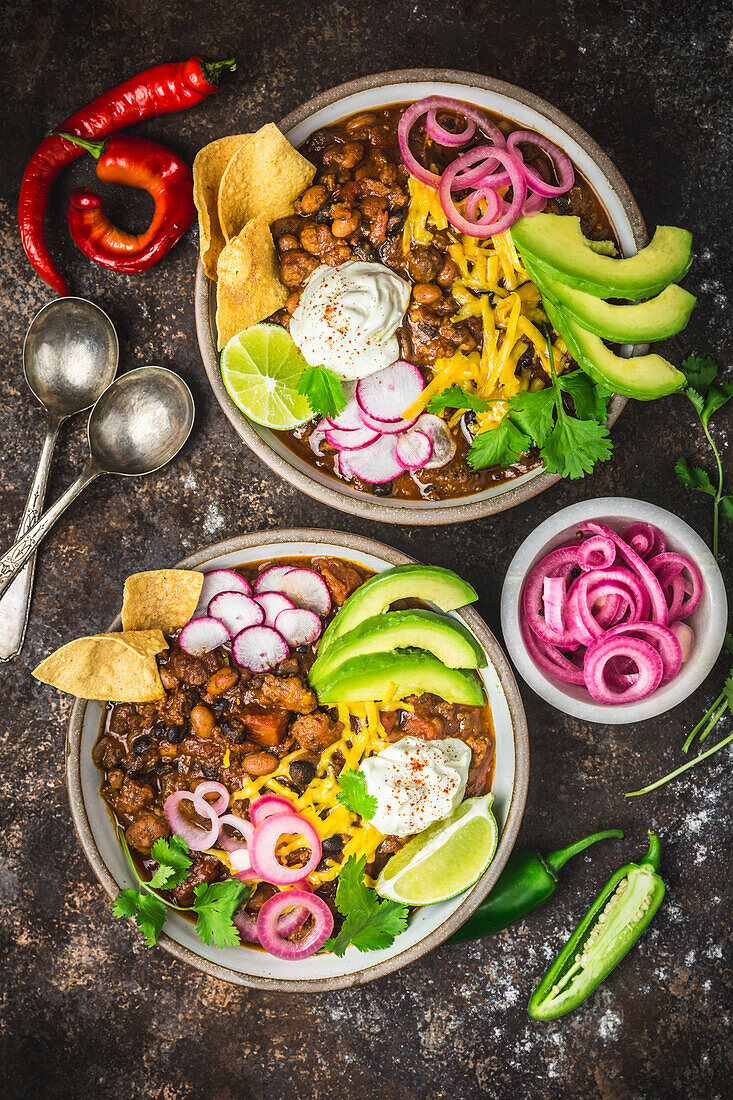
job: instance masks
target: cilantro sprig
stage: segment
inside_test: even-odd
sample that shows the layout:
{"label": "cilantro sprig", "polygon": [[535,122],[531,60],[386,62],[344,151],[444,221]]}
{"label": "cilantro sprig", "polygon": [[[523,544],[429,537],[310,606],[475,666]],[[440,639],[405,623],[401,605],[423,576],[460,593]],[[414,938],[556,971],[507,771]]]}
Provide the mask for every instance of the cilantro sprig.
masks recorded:
{"label": "cilantro sprig", "polygon": [[353,855],[348,858],[339,875],[335,901],[336,906],[345,919],[340,931],[323,945],[324,950],[331,950],[341,958],[351,943],[361,952],[388,948],[406,927],[408,916],[408,907],[388,899],[380,899],[375,890],[368,888],[364,882],[366,856],[357,857]]}
{"label": "cilantro sprig", "polygon": [[717,469],[717,484],[713,483],[707,471],[683,458],[678,459],[675,468],[677,479],[685,488],[711,496],[713,503],[713,555],[718,558],[719,518],[721,510],[726,519],[733,522],[733,495],[723,495],[723,474],[722,459],[709,428],[709,419],[733,397],[733,381],[727,381],[718,385],[714,384],[718,374],[718,368],[714,360],[708,357],[690,356],[682,362],[682,369],[689,383],[683,392],[695,409],[706,437],[712,449]]}
{"label": "cilantro sprig", "polygon": [[377,799],[368,793],[365,775],[360,770],[346,769],[339,774],[338,781],[340,789],[336,796],[338,802],[354,813],[359,815],[366,820],[371,820],[377,810]]}
{"label": "cilantro sprig", "polygon": [[195,899],[191,907],[180,906],[156,892],[160,889],[170,890],[186,879],[193,862],[186,841],[174,834],[167,840],[162,838],[153,843],[150,855],[159,863],[150,881],[142,879],[133,860],[123,831],[119,829],[119,834],[124,853],[139,887],[123,890],[113,904],[113,915],[119,918],[133,918],[140,929],[147,947],[157,943],[164,926],[168,909],[195,913],[197,917],[196,931],[206,945],[213,943],[218,947],[235,946],[241,941],[232,920],[235,913],[251,896],[252,888],[232,878],[213,884],[201,883],[194,890]]}
{"label": "cilantro sprig", "polygon": [[326,417],[336,417],[342,412],[346,405],[346,398],[342,383],[333,372],[321,366],[309,366],[302,372],[297,385],[297,392],[306,398],[313,412]]}

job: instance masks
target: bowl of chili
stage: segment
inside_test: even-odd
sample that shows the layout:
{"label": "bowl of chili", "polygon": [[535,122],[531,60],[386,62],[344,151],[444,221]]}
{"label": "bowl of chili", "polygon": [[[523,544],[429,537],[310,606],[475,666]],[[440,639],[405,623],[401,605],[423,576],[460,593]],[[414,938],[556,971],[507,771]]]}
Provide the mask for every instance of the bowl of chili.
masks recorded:
{"label": "bowl of chili", "polygon": [[[240,437],[271,469],[315,499],[345,511],[386,522],[430,525],[476,518],[506,510],[548,488],[558,480],[558,474],[546,472],[536,454],[521,458],[511,468],[472,472],[465,460],[465,448],[459,432],[457,459],[432,477],[400,478],[398,489],[378,485],[354,487],[314,456],[307,437],[295,432],[273,432],[250,421],[233,401],[222,381],[217,350],[215,287],[198,264],[195,299],[198,340],[209,381],[222,408]],[[595,214],[604,219],[623,256],[635,253],[648,239],[642,216],[628,186],[607,156],[580,127],[545,101],[512,85],[479,75],[446,70],[406,70],[365,77],[320,94],[283,118],[279,126],[292,143],[307,153],[310,136],[358,112],[384,110],[395,104],[406,104],[430,95],[449,96],[480,107],[514,126],[529,128],[552,140],[570,156],[581,183],[582,201],[595,204]],[[625,406],[625,397],[613,396],[608,411],[608,426],[613,424]],[[420,281],[408,272],[406,277]]]}
{"label": "bowl of chili", "polygon": [[[453,899],[419,909],[390,948],[362,953],[350,946],[342,959],[331,953],[312,956],[294,965],[251,947],[217,949],[198,940],[191,922],[174,912],[158,942],[174,956],[215,977],[241,985],[294,992],[324,991],[365,983],[415,961],[454,933],[491,890],[510,854],[520,826],[527,791],[529,758],[526,721],[518,689],[507,661],[493,635],[477,613],[469,608],[456,613],[484,649],[488,662],[481,676],[492,714],[497,757],[493,777],[494,810],[500,831],[499,845],[491,864],[474,886]],[[104,717],[104,704],[78,700],[73,707],[67,738],[67,784],[75,828],[94,873],[111,898],[116,898],[123,886],[129,886],[129,872],[115,825],[100,788],[100,771],[91,757]],[[246,567],[251,563],[297,557],[337,556],[370,573],[415,561],[380,542],[340,532],[298,529],[244,535],[205,548],[178,564],[178,568],[206,570]],[[121,622],[118,615],[109,628],[118,631]]]}

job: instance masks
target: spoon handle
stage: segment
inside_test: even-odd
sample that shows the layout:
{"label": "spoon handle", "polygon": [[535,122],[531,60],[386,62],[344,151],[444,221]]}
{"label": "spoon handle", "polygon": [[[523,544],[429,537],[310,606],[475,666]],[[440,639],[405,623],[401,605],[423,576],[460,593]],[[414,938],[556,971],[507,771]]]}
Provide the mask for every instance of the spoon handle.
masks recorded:
{"label": "spoon handle", "polygon": [[20,571],[28,558],[33,554],[60,516],[84,489],[89,484],[102,472],[91,458],[78,477],[54,504],[43,515],[39,521],[0,558],[0,598],[4,594]]}
{"label": "spoon handle", "polygon": [[[0,602],[0,661],[8,661],[19,654],[23,644],[29,614],[35,567],[35,554],[31,554]],[[46,432],[33,482],[30,488],[16,537],[20,539],[36,524],[42,513],[48,477],[61,421],[57,417],[48,416]]]}

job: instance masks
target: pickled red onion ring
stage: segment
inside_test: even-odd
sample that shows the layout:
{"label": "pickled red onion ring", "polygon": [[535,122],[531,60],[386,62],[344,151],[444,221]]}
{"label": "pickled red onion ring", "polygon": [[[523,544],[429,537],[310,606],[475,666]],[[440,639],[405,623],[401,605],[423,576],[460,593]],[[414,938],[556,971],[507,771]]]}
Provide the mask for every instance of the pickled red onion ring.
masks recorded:
{"label": "pickled red onion ring", "polygon": [[578,565],[582,570],[587,571],[610,567],[614,562],[616,555],[615,545],[613,541],[602,536],[592,536],[584,541],[578,549]]}
{"label": "pickled red onion ring", "polygon": [[663,533],[654,525],[639,521],[629,525],[620,532],[621,538],[629,544],[643,559],[647,560],[650,556],[663,552],[665,548],[665,539]]}
{"label": "pickled red onion ring", "polygon": [[578,685],[585,686],[585,681],[582,669],[569,660],[560,649],[540,639],[526,629],[523,633],[523,639],[530,655],[537,666],[547,673],[564,682]]}
{"label": "pickled red onion ring", "polygon": [[267,793],[253,800],[250,806],[249,812],[250,820],[254,826],[258,826],[267,818],[276,814],[285,812],[290,813],[294,812],[293,803],[283,796]]}
{"label": "pickled red onion ring", "polygon": [[[182,838],[192,851],[202,851],[213,846],[218,837],[220,828],[219,817],[212,806],[194,792],[179,790],[169,795],[164,804],[164,813],[172,831]],[[191,801],[197,815],[202,818],[208,818],[211,823],[210,829],[203,829],[185,819],[179,807],[179,803],[184,800]]]}
{"label": "pickled red onion ring", "polygon": [[[248,847],[251,843],[254,832],[254,826],[249,822],[235,814],[227,814],[219,818],[220,831],[218,838],[218,845],[226,852],[233,853]],[[228,825],[239,832],[245,840],[239,841],[227,835],[224,830],[224,825]],[[248,868],[237,868],[240,870]]]}
{"label": "pickled red onion ring", "polygon": [[557,197],[570,189],[574,181],[574,170],[569,157],[553,142],[541,135],[528,131],[513,131],[507,139],[507,147],[513,153],[521,153],[516,147],[521,144],[532,145],[542,150],[550,159],[560,182],[556,185],[549,184],[531,167],[523,163],[523,171],[527,187],[543,198]]}
{"label": "pickled red onion ring", "polygon": [[[691,583],[690,593],[687,597],[687,584],[685,584],[686,596],[677,613],[677,618],[686,618],[696,610],[702,597],[703,587],[702,576],[697,566],[688,558],[682,554],[663,552],[648,560],[647,565],[658,578],[661,584],[670,583],[675,576],[687,570]],[[674,576],[671,570],[676,570]]]}
{"label": "pickled red onion ring", "polygon": [[564,631],[563,614],[567,595],[566,590],[565,579],[561,577],[545,577],[543,583],[543,599],[545,618],[548,628],[560,634]]}
{"label": "pickled red onion ring", "polygon": [[[327,904],[318,896],[304,891],[293,890],[279,893],[265,902],[258,915],[256,929],[260,944],[269,952],[279,958],[290,960],[300,960],[308,957],[320,949],[333,931],[333,917]],[[282,937],[278,923],[284,910],[296,903],[302,906],[313,919],[313,926],[301,941],[294,943]]]}
{"label": "pickled red onion ring", "polygon": [[[322,852],[320,839],[314,827],[302,816],[294,812],[286,813],[275,813],[263,821],[255,828],[253,839],[250,846],[250,856],[253,869],[259,878],[278,886],[290,885],[307,877],[316,867],[320,861]],[[305,865],[298,867],[286,867],[278,861],[276,854],[276,845],[283,834],[298,834],[303,836],[311,853]]]}
{"label": "pickled red onion ring", "polygon": [[[483,239],[506,231],[520,215],[526,197],[527,189],[522,170],[515,158],[505,149],[499,149],[488,146],[479,146],[453,161],[444,171],[441,177],[438,192],[442,208],[449,223],[459,231],[476,238]],[[489,211],[476,221],[469,221],[458,209],[452,197],[455,177],[462,169],[474,163],[481,155],[490,156],[503,164],[507,171],[512,189],[512,202],[499,218],[489,220]]]}
{"label": "pickled red onion ring", "polygon": [[457,132],[449,131],[437,121],[437,107],[428,111],[426,122],[426,131],[429,137],[437,143],[447,147],[457,147],[468,143],[473,137],[476,131],[476,124],[473,120],[468,121],[464,130]]}
{"label": "pickled red onion ring", "polygon": [[[398,143],[401,157],[410,174],[419,181],[436,189],[439,187],[441,177],[422,166],[410,150],[409,143],[409,134],[414,124],[425,115],[429,115],[440,110],[450,111],[478,124],[487,136],[498,148],[506,149],[506,140],[497,125],[486,115],[478,109],[459,100],[443,96],[430,96],[418,101],[407,108],[401,117],[398,126]],[[434,135],[429,135],[439,143],[451,146],[457,144],[453,139],[458,135],[452,135],[449,142],[442,141]],[[465,139],[465,143],[474,136],[475,129]]]}
{"label": "pickled red onion ring", "polygon": [[[642,640],[623,635],[611,637],[606,635],[597,639],[586,651],[583,670],[586,687],[593,698],[599,703],[612,704],[638,702],[652,694],[661,683],[663,675],[663,664],[661,656],[652,645]],[[635,681],[620,691],[614,691],[607,685],[604,676],[606,666],[611,659],[624,657],[633,662],[637,671]]]}
{"label": "pickled red onion ring", "polygon": [[523,617],[534,634],[545,642],[566,649],[577,649],[577,642],[566,628],[560,633],[552,630],[540,613],[542,603],[544,578],[556,576],[566,578],[577,565],[578,547],[564,547],[547,554],[534,568],[527,579],[522,599]]}
{"label": "pickled red onion ring", "polygon": [[223,814],[228,808],[229,804],[229,792],[225,785],[217,781],[207,780],[197,785],[195,789],[196,795],[200,797],[214,793],[218,795],[217,801],[208,803],[212,808],[219,815]]}
{"label": "pickled red onion ring", "polygon": [[588,521],[577,526],[582,533],[589,532],[605,536],[613,541],[621,554],[634,571],[638,573],[649,595],[653,620],[667,626],[668,618],[668,610],[660,584],[655,575],[647,564],[618,534],[605,524],[595,521]]}

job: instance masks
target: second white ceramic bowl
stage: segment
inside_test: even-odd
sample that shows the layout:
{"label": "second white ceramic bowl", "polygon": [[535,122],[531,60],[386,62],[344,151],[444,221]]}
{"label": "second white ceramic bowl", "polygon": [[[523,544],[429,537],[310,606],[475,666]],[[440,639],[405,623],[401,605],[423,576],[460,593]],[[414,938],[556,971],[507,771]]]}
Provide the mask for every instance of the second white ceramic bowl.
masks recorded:
{"label": "second white ceramic bowl", "polygon": [[[538,695],[562,712],[587,721],[609,725],[634,723],[664,713],[687,698],[702,682],[711,670],[723,645],[727,620],[727,597],[721,572],[709,548],[692,528],[673,513],[644,501],[628,498],[605,497],[581,502],[561,510],[538,526],[520,546],[509,565],[502,592],[501,615],[505,644],[513,662],[523,678]],[[562,683],[540,669],[528,654],[520,626],[519,609],[524,582],[533,567],[550,551],[574,541],[578,523],[598,519],[619,532],[631,522],[648,522],[664,532],[668,550],[684,554],[691,558],[701,570],[704,587],[702,599],[697,609],[686,621],[695,632],[695,643],[690,656],[674,679],[640,702],[613,706],[596,703],[584,687]]]}

